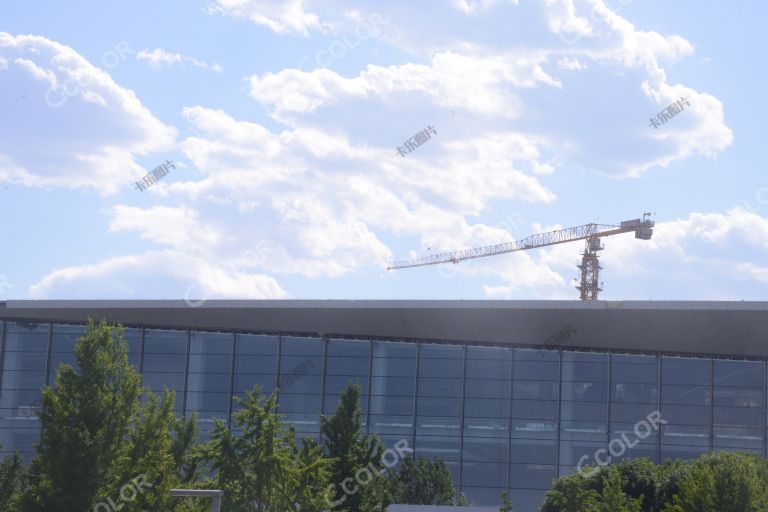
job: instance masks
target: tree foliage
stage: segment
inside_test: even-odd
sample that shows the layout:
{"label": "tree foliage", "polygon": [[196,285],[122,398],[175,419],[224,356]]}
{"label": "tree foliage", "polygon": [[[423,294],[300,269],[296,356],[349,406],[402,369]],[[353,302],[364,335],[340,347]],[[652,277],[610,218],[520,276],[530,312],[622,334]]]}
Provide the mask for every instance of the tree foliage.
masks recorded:
{"label": "tree foliage", "polygon": [[646,459],[626,460],[614,465],[601,468],[589,477],[574,473],[556,481],[546,497],[542,512],[588,511],[651,512],[748,512],[768,510],[768,461],[755,455],[744,453],[719,452],[705,455],[693,461],[672,461],[657,465]]}
{"label": "tree foliage", "polygon": [[229,429],[223,421],[217,419],[208,450],[208,456],[215,474],[214,481],[219,489],[224,490],[223,509],[234,512],[246,512],[266,510],[290,511],[295,510],[321,511],[325,505],[325,491],[330,481],[330,473],[327,468],[330,463],[322,454],[320,449],[307,440],[301,450],[297,446],[295,428],[286,427],[277,411],[277,396],[276,392],[265,398],[259,387],[255,386],[242,400],[238,400],[241,409],[233,414],[234,431]]}
{"label": "tree foliage", "polygon": [[332,503],[339,503],[334,508],[338,510],[347,510],[353,512],[360,512],[362,493],[345,494],[342,487],[344,480],[353,477],[361,468],[368,468],[372,472],[377,472],[382,468],[381,460],[383,449],[376,436],[369,436],[362,433],[361,409],[359,404],[360,386],[352,383],[343,391],[334,415],[329,418],[324,416],[320,419],[326,455],[331,459],[331,480],[333,492]]}

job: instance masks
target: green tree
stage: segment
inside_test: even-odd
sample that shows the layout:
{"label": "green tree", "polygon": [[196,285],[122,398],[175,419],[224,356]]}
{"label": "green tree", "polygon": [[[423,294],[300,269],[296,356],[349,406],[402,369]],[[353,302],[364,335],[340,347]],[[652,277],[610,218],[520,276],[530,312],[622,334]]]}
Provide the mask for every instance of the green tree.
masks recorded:
{"label": "green tree", "polygon": [[603,478],[603,487],[600,502],[600,512],[642,512],[642,498],[634,498],[627,496],[623,490],[623,485],[621,474],[615,469],[610,469]]}
{"label": "green tree", "polygon": [[203,454],[198,443],[199,436],[198,415],[195,411],[190,417],[176,419],[173,429],[174,435],[172,442],[171,449],[180,484],[189,484],[198,480],[202,469],[202,462]]}
{"label": "green tree", "polygon": [[501,503],[500,507],[499,512],[513,512],[513,504],[509,497],[508,492],[504,491],[501,494],[500,499]]}
{"label": "green tree", "polygon": [[[55,388],[44,387],[42,391],[42,407],[40,411],[41,433],[36,456],[30,464],[22,480],[23,494],[19,509],[26,511],[82,512],[102,503],[113,503],[123,512],[144,512],[170,509],[168,489],[176,480],[170,432],[175,418],[173,412],[174,395],[167,391],[162,398],[140,387],[140,376],[128,361],[128,348],[121,328],[89,320],[85,334],[75,343],[76,369],[63,363],[57,371]],[[141,405],[142,393],[146,401]]]}
{"label": "green tree", "polygon": [[429,505],[453,505],[457,503],[456,491],[452,483],[450,471],[444,461],[440,459],[429,460],[421,456],[415,458],[407,455],[403,460],[395,477],[398,503]]}
{"label": "green tree", "polygon": [[324,437],[324,445],[327,456],[333,460],[331,467],[332,481],[334,493],[333,502],[338,504],[334,509],[360,512],[362,493],[347,494],[343,492],[342,485],[345,479],[353,478],[357,471],[366,467],[373,473],[378,473],[382,466],[381,461],[383,450],[376,436],[369,436],[362,433],[361,411],[359,403],[360,385],[350,384],[342,393],[334,415],[329,418],[321,417],[321,431]]}
{"label": "green tree", "polygon": [[692,463],[692,470],[679,482],[679,492],[674,496],[673,503],[666,507],[664,511],[675,512],[752,512],[768,510],[768,468],[765,460],[751,454],[721,452],[704,455]]}
{"label": "green tree", "polygon": [[542,512],[599,512],[599,494],[595,487],[594,475],[591,477],[585,477],[581,474],[577,472],[562,478],[556,481],[552,489],[548,491],[545,498],[545,502],[541,509]]}
{"label": "green tree", "polygon": [[21,490],[23,473],[25,468],[21,457],[18,452],[6,457],[0,465],[0,512],[10,512],[18,510],[17,501]]}
{"label": "green tree", "polygon": [[390,504],[433,505],[443,505],[466,506],[467,501],[463,494],[457,496],[456,491],[452,483],[450,471],[445,462],[440,459],[429,460],[420,456],[415,459],[409,455],[403,459],[399,467],[386,469],[383,478],[378,478],[369,485],[362,488],[362,509],[368,512],[384,512]]}
{"label": "green tree", "polygon": [[179,480],[175,472],[176,467],[171,448],[171,432],[176,420],[174,412],[174,392],[166,390],[161,398],[154,394],[149,394],[140,409],[137,420],[132,425],[127,438],[127,451],[116,462],[116,486],[109,489],[108,496],[131,496],[131,491],[124,493],[123,488],[133,486],[137,495],[132,499],[121,503],[124,507],[121,512],[170,510],[172,503],[169,491]]}
{"label": "green tree", "polygon": [[79,372],[65,364],[58,369],[55,389],[47,386],[42,391],[43,406],[40,412],[41,434],[37,448],[36,481],[25,499],[24,510],[44,512],[55,510],[59,512],[81,512],[94,504],[103,490],[115,487],[113,463],[126,451],[127,435],[132,421],[136,416],[140,391],[140,377],[128,363],[127,348],[122,328],[117,330],[103,322],[97,325],[89,320],[86,333],[75,345],[75,354]]}
{"label": "green tree", "polygon": [[[296,447],[295,430],[284,426],[281,417],[277,412],[277,395],[275,391],[268,397],[264,397],[258,385],[242,399],[237,399],[241,409],[233,414],[234,430],[230,430],[221,420],[217,420],[207,449],[208,457],[215,472],[214,483],[225,492],[222,509],[233,512],[271,511],[316,510],[321,499],[325,505],[327,487],[330,482],[330,475],[326,468],[331,461],[321,456],[319,447],[313,446],[300,450]],[[304,492],[308,488],[318,492]]]}

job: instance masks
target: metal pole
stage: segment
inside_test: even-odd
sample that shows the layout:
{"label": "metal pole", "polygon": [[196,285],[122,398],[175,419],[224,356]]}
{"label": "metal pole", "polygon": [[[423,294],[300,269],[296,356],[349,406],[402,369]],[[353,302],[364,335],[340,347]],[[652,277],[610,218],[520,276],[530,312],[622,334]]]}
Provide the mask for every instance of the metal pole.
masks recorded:
{"label": "metal pole", "polygon": [[208,497],[212,498],[212,507],[213,512],[221,512],[221,506],[223,491],[219,490],[193,489],[170,489],[170,496],[204,497]]}

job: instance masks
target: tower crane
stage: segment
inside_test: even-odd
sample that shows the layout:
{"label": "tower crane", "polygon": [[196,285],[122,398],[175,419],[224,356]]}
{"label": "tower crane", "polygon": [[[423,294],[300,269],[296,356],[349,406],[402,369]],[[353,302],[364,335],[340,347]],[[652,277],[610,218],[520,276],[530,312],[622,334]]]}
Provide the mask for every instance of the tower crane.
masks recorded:
{"label": "tower crane", "polygon": [[599,264],[598,252],[604,249],[602,238],[634,231],[636,239],[648,240],[652,237],[655,221],[649,219],[651,213],[645,212],[642,219],[625,220],[618,225],[608,225],[592,223],[533,235],[521,240],[493,245],[425,256],[409,260],[393,261],[386,270],[392,270],[450,263],[456,264],[461,261],[532,249],[580,240],[586,241],[581,264],[576,266],[581,270],[580,282],[576,287],[580,292],[580,299],[584,301],[596,301],[600,292],[599,273],[602,268]]}

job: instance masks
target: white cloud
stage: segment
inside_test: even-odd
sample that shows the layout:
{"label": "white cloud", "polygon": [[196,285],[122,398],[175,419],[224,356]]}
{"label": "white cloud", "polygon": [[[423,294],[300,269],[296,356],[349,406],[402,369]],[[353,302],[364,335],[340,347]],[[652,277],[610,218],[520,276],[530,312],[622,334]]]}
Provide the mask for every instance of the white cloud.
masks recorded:
{"label": "white cloud", "polygon": [[566,57],[561,59],[557,61],[557,64],[560,69],[572,71],[581,71],[587,69],[586,65],[581,63],[578,58],[570,58]]}
{"label": "white cloud", "polygon": [[169,66],[178,63],[190,63],[197,67],[213,71],[219,73],[223,71],[219,64],[210,65],[204,61],[177,53],[169,52],[160,48],[157,48],[151,52],[145,49],[138,52],[136,56],[138,60],[146,61],[154,70],[160,70],[165,66]]}
{"label": "white cloud", "polygon": [[267,27],[277,33],[296,33],[306,35],[312,30],[320,29],[322,25],[318,15],[306,10],[304,0],[216,0],[208,5],[208,13],[245,18],[257,24]]}
{"label": "white cloud", "polygon": [[[271,276],[247,273],[224,269],[205,260],[174,251],[163,251],[127,256],[114,257],[100,263],[68,267],[52,272],[30,287],[30,295],[35,299],[131,298],[136,299],[161,297],[178,299],[182,298],[199,299],[228,298],[275,299],[287,298],[289,296]],[[167,296],[168,290],[175,290],[174,295]]]}
{"label": "white cloud", "polygon": [[532,52],[484,57],[446,52],[435,55],[429,65],[411,64],[385,67],[370,65],[354,79],[347,79],[328,69],[318,69],[311,72],[289,70],[250,77],[250,95],[260,102],[276,107],[275,116],[279,119],[285,118],[286,113],[311,113],[321,107],[344,101],[360,99],[385,99],[401,94],[412,94],[428,100],[437,107],[461,108],[477,115],[488,115],[514,118],[520,116],[519,98],[506,87],[528,88],[543,84],[557,88],[561,84],[542,69],[541,65],[546,55]]}
{"label": "white cloud", "polygon": [[758,281],[762,283],[768,284],[768,267],[761,266],[748,262],[744,263],[741,263],[737,268],[739,272],[751,279]]}
{"label": "white cloud", "polygon": [[[35,119],[36,123],[22,123],[10,116],[0,116],[0,130],[4,135],[0,143],[0,179],[34,187],[90,188],[105,194],[115,193],[118,188],[131,186],[131,181],[147,173],[135,162],[136,158],[169,150],[174,146],[175,130],[156,119],[131,91],[115,83],[109,74],[91,64],[71,48],[40,36],[27,35],[15,36],[0,31],[0,53],[8,64],[3,80],[13,82],[28,91],[23,113],[26,118]],[[18,108],[10,94],[3,94],[0,98],[0,112]]]}
{"label": "white cloud", "polygon": [[125,231],[138,231],[141,237],[158,244],[168,245],[177,249],[197,252],[203,248],[208,249],[214,248],[220,240],[220,234],[215,228],[203,225],[199,222],[197,212],[189,208],[184,207],[174,208],[162,206],[156,206],[144,209],[122,205],[116,205],[111,212],[113,219],[109,226],[109,233]]}

